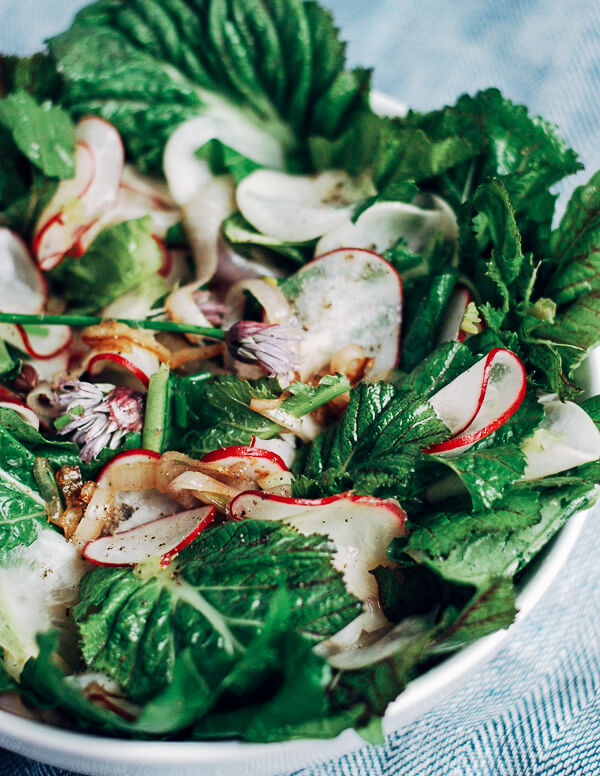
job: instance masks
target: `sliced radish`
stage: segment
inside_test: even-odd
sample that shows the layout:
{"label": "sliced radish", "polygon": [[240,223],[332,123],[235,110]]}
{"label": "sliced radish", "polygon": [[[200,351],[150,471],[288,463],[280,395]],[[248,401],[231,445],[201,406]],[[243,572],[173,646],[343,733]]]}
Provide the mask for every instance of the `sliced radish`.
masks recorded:
{"label": "sliced radish", "polygon": [[348,590],[364,602],[378,597],[377,583],[369,571],[380,565],[391,565],[385,553],[392,539],[406,534],[406,513],[395,501],[344,493],[321,499],[298,499],[282,497],[255,491],[248,491],[237,496],[230,504],[229,510],[233,519],[279,520],[287,523],[304,535],[320,534],[329,536],[335,543],[337,549],[332,562],[335,568],[342,572]]}
{"label": "sliced radish", "polygon": [[20,324],[0,324],[0,338],[35,359],[45,360],[52,359],[68,349],[72,341],[72,332],[69,326],[47,326],[39,325],[26,327]]}
{"label": "sliced radish", "polygon": [[239,476],[249,480],[259,480],[270,475],[288,471],[287,466],[278,454],[257,447],[237,446],[232,446],[215,450],[202,457],[201,462],[205,464],[213,464],[219,469],[234,470]]}
{"label": "sliced radish", "polygon": [[168,566],[174,557],[178,553],[194,540],[215,518],[215,507],[208,506],[185,511],[155,520],[111,536],[102,537],[88,543],[83,550],[83,557],[96,565],[109,566],[126,566],[138,564],[153,558],[159,558],[162,566]]}
{"label": "sliced radish", "polygon": [[524,398],[526,389],[526,373],[523,365],[516,355],[508,350],[497,348],[490,353],[435,394],[429,400],[437,415],[453,434],[451,439],[427,448],[426,453],[454,455],[464,452],[476,442],[492,433],[504,423],[516,412]]}
{"label": "sliced radish", "polygon": [[46,303],[48,291],[46,282],[44,277],[37,267],[26,245],[18,235],[6,228],[0,228],[0,276],[2,280],[0,287],[0,311],[5,312],[28,313],[38,313],[43,311]]}
{"label": "sliced radish", "polygon": [[373,205],[363,212],[354,224],[349,217],[334,229],[325,233],[316,246],[315,256],[343,247],[365,248],[381,254],[391,248],[401,239],[405,241],[409,250],[415,253],[420,253],[430,237],[436,232],[441,232],[449,241],[456,242],[458,238],[458,228],[455,214],[443,199],[434,195],[418,194],[411,204],[400,202],[380,202]]}
{"label": "sliced radish", "polygon": [[245,178],[237,187],[236,194],[238,207],[245,219],[258,231],[286,242],[296,243],[312,240],[334,229],[349,219],[356,203],[375,193],[371,179],[366,177],[352,178],[343,170],[328,170],[312,175],[296,175],[270,170],[258,170]]}
{"label": "sliced radish", "polygon": [[351,344],[360,345],[368,358],[373,358],[373,363],[367,374],[372,378],[384,379],[396,365],[398,359],[402,310],[402,283],[399,275],[389,263],[376,254],[365,250],[341,249],[317,258],[302,268],[282,286],[293,313],[305,331],[300,347],[301,358],[300,377],[304,380],[320,370],[328,367],[331,359],[343,346]]}
{"label": "sliced radish", "polygon": [[135,167],[129,164],[125,164],[120,181],[121,188],[141,196],[151,205],[153,209],[167,211],[174,211],[178,210],[178,206],[171,196],[167,185],[161,180],[142,175]]}
{"label": "sliced radish", "polygon": [[213,178],[208,162],[196,156],[196,152],[211,140],[216,139],[256,162],[269,167],[281,168],[285,166],[285,154],[281,143],[272,134],[259,129],[255,124],[244,121],[242,114],[218,114],[214,109],[210,115],[201,115],[184,122],[171,135],[164,150],[163,165],[165,174],[172,197],[180,206],[189,203]]}
{"label": "sliced radish", "polygon": [[159,358],[153,353],[137,345],[132,345],[125,356],[118,352],[92,352],[85,362],[85,368],[91,376],[96,377],[108,370],[121,375],[125,374],[128,378],[132,377],[147,389],[151,376],[158,372],[160,364]]}
{"label": "sliced radish", "polygon": [[60,183],[54,196],[42,213],[34,230],[33,248],[39,264],[44,271],[55,267],[102,214],[113,205],[117,197],[124,160],[124,153],[120,136],[113,126],[99,117],[89,117],[81,120],[76,129],[75,177]]}
{"label": "sliced radish", "polygon": [[559,473],[575,467],[595,461],[600,458],[600,432],[592,419],[581,406],[569,401],[552,400],[544,404],[545,416],[540,426],[531,437],[526,440],[522,447],[527,459],[527,465],[523,479],[531,480]]}
{"label": "sliced radish", "polygon": [[161,457],[160,453],[142,448],[126,450],[117,455],[102,467],[97,477],[97,485],[114,490],[130,490],[155,488],[156,466]]}
{"label": "sliced radish", "polygon": [[463,287],[456,289],[449,302],[444,312],[444,317],[438,339],[439,343],[454,341],[464,342],[467,334],[461,327],[467,306],[472,300],[469,290]]}

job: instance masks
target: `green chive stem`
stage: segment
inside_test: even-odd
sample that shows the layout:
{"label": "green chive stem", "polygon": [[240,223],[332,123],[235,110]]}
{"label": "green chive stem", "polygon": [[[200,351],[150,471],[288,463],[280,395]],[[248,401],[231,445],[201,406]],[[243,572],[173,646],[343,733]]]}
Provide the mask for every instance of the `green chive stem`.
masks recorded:
{"label": "green chive stem", "polygon": [[77,327],[85,327],[99,324],[105,322],[116,322],[125,324],[132,328],[200,335],[212,339],[221,340],[225,338],[226,331],[219,329],[172,321],[149,320],[145,319],[140,320],[121,318],[104,318],[100,316],[80,315],[23,314],[15,313],[0,313],[0,323],[7,323],[25,325],[42,325],[46,326],[65,325]]}

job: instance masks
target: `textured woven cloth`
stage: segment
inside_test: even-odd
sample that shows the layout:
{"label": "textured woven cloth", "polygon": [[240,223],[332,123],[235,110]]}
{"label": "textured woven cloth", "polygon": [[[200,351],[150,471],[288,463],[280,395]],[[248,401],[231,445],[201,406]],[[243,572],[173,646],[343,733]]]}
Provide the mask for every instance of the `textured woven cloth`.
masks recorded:
{"label": "textured woven cloth", "polygon": [[[511,638],[493,659],[473,673],[459,690],[380,747],[370,747],[317,768],[298,771],[295,776],[576,776],[600,774],[600,566],[597,559],[600,555],[599,510],[589,516],[575,549],[555,582],[530,615],[516,626]],[[600,139],[597,127],[600,109],[600,6],[593,0],[463,0],[459,3],[438,0],[324,0],[335,14],[349,45],[350,61],[375,67],[375,87],[421,110],[452,102],[460,93],[496,85],[509,97],[559,125],[568,142],[579,152],[587,170],[560,188],[562,207],[569,191],[600,167]],[[82,0],[0,0],[0,50],[26,54],[38,49],[42,38],[63,29]],[[62,772],[0,750],[0,776],[65,776]]]}

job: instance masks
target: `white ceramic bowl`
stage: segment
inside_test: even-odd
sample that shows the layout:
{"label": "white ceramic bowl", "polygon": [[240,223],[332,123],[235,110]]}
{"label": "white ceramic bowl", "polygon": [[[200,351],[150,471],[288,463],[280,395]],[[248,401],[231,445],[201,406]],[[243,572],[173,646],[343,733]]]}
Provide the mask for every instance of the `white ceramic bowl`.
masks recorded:
{"label": "white ceramic bowl", "polygon": [[[46,763],[89,776],[273,776],[338,757],[366,745],[354,731],[346,731],[335,739],[285,742],[270,744],[249,744],[237,742],[161,742],[133,741],[101,737],[60,729],[0,711],[0,746]],[[457,653],[409,684],[408,688],[389,706],[384,719],[384,728],[387,733],[400,729],[440,702],[498,650],[501,644],[512,635],[513,627],[496,632]],[[535,570],[521,586],[517,600],[518,610],[517,621],[524,618],[554,581],[576,541],[588,513],[587,509],[574,516],[537,561]],[[374,94],[372,107],[383,115],[399,115],[406,111],[402,104],[384,95]],[[600,376],[600,362],[593,365],[586,376],[590,393],[594,393],[592,375]]]}

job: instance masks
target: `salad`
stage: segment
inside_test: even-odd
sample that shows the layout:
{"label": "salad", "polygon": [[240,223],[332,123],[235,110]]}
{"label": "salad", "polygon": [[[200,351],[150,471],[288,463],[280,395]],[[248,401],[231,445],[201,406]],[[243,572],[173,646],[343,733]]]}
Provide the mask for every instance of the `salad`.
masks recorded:
{"label": "salad", "polygon": [[48,41],[47,51],[28,59],[0,58],[0,695],[2,707],[60,724],[124,737],[264,741],[333,736],[352,726],[369,741],[381,741],[381,717],[409,680],[452,652],[514,621],[516,586],[523,572],[572,514],[595,501],[600,475],[600,400],[583,391],[586,356],[600,338],[600,173],[576,190],[556,226],[554,184],[582,167],[553,127],[490,89],[430,113],[388,118],[371,109],[369,70],[346,70],[344,48],[329,13],[312,0],[99,0],[79,12],[70,29]]}

